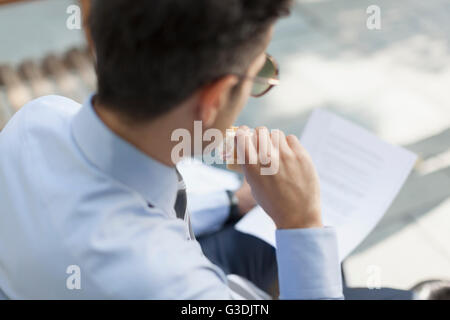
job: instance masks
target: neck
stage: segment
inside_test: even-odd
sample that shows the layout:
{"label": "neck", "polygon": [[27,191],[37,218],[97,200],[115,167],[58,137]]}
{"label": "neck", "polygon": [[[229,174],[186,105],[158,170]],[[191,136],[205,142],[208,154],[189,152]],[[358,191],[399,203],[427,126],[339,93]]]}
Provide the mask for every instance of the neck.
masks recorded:
{"label": "neck", "polygon": [[172,167],[177,165],[173,163],[171,155],[174,144],[171,140],[172,133],[177,127],[177,122],[173,118],[168,116],[160,118],[156,121],[148,123],[136,125],[130,125],[121,120],[120,116],[101,105],[94,102],[93,101],[94,109],[104,124],[117,135],[132,145],[145,154],[165,165]]}

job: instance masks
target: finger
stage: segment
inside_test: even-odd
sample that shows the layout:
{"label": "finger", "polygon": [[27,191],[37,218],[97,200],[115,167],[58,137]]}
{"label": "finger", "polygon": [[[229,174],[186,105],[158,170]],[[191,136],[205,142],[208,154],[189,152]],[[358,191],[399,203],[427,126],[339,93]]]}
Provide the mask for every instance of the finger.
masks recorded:
{"label": "finger", "polygon": [[283,131],[276,129],[277,130],[272,130],[271,136],[272,140],[272,144],[281,151],[287,152],[285,151],[291,151],[291,150],[288,144],[287,145],[286,137]]}
{"label": "finger", "polygon": [[237,149],[238,143],[237,141],[238,135],[240,136],[248,134],[249,131],[250,133],[250,129],[248,126],[244,125],[241,126],[240,125],[236,131],[235,132],[234,143],[236,158],[237,156]]}
{"label": "finger", "polygon": [[237,156],[238,164],[241,164],[245,166],[254,165],[258,165],[257,156],[257,150],[252,138],[252,134],[250,130],[245,128],[241,129],[237,129],[236,136],[237,144],[236,142],[237,150]]}
{"label": "finger", "polygon": [[292,151],[293,151],[298,155],[300,156],[306,154],[306,151],[298,139],[295,135],[289,135],[286,139],[287,143]]}
{"label": "finger", "polygon": [[269,165],[271,161],[272,143],[269,131],[266,127],[259,127],[256,129],[257,141],[257,146],[259,158],[260,163],[263,165]]}
{"label": "finger", "polygon": [[280,157],[283,159],[288,159],[295,156],[295,152],[292,150],[287,141],[287,139],[284,133],[280,130],[274,130],[272,134],[272,140],[274,145],[278,145],[278,147],[276,157],[280,162]]}

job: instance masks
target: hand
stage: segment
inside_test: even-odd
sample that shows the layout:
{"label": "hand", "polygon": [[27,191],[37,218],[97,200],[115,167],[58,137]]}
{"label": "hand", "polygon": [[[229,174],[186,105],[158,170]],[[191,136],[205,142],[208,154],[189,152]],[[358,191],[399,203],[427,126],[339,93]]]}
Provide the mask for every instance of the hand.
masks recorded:
{"label": "hand", "polygon": [[[249,135],[249,128],[241,127],[237,132],[237,146],[240,157],[245,156],[246,164],[242,165],[244,173],[251,187],[253,195],[257,202],[272,218],[278,229],[310,228],[323,227],[321,215],[320,200],[320,188],[317,174],[310,157],[306,150],[302,147],[296,136],[287,136],[279,130],[274,130],[271,135],[267,128],[257,128],[254,135]],[[270,165],[279,169],[271,175],[262,175],[261,170],[267,166],[266,158],[270,158]],[[257,164],[249,164],[249,159],[256,154]]]}
{"label": "hand", "polygon": [[235,193],[235,195],[238,199],[238,207],[240,215],[243,216],[251,210],[257,205],[256,201],[253,196],[251,190],[250,186],[246,180],[245,178],[244,181],[241,187]]}

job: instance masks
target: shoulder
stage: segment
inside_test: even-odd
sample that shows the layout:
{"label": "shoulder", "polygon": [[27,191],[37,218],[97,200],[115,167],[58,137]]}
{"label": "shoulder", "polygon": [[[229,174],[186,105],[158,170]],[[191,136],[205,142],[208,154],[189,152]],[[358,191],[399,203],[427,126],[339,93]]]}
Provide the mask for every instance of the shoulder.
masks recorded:
{"label": "shoulder", "polygon": [[30,127],[50,127],[70,118],[76,114],[81,108],[82,105],[72,100],[61,96],[52,95],[50,96],[44,96],[31,101],[22,108],[16,115],[20,118],[26,118],[26,125]]}
{"label": "shoulder", "polygon": [[66,115],[70,115],[75,113],[81,108],[81,104],[75,101],[65,97],[56,95],[50,95],[46,96],[43,96],[36,99],[32,100],[23,106],[13,117],[22,117],[28,114],[37,114],[43,112],[48,115],[53,114]]}
{"label": "shoulder", "polygon": [[68,121],[72,116],[78,112],[81,107],[80,104],[70,99],[61,96],[51,95],[38,98],[29,102],[18,111],[13,116],[2,131],[2,135],[3,139],[13,139],[24,138],[28,130],[37,129],[37,128],[50,130],[53,128],[60,128],[63,123]]}
{"label": "shoulder", "polygon": [[44,108],[56,110],[59,109],[62,111],[68,111],[71,109],[79,109],[81,105],[77,102],[71,99],[62,96],[54,95],[46,95],[48,96],[43,96],[30,101],[20,110],[26,110],[32,108]]}

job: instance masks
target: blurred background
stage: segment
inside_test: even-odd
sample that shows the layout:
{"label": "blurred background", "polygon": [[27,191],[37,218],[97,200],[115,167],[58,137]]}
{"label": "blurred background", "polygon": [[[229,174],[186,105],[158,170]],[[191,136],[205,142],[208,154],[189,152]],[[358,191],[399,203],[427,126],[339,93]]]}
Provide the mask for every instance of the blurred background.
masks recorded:
{"label": "blurred background", "polygon": [[[238,122],[252,127],[264,125],[299,135],[312,110],[316,108],[325,108],[361,125],[388,142],[404,146],[418,154],[420,159],[402,191],[379,225],[344,263],[348,285],[365,287],[373,271],[378,269],[382,286],[406,289],[422,280],[433,279],[450,279],[450,89],[450,50],[449,46],[450,24],[450,4],[448,0],[421,1],[417,0],[302,0],[297,0],[291,16],[279,23],[269,51],[280,63],[282,84],[264,98],[251,100]],[[95,77],[83,29],[68,29],[66,23],[73,11],[67,12],[71,5],[79,3],[74,0],[40,0],[15,2],[0,0],[0,129],[17,109],[32,98],[48,94],[60,94],[81,102],[95,89]],[[366,10],[371,5],[379,6],[381,15],[381,30],[369,30],[366,25],[369,15]]]}

